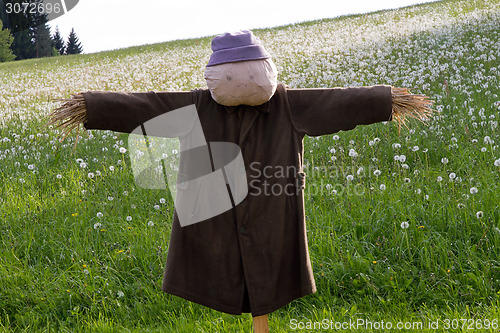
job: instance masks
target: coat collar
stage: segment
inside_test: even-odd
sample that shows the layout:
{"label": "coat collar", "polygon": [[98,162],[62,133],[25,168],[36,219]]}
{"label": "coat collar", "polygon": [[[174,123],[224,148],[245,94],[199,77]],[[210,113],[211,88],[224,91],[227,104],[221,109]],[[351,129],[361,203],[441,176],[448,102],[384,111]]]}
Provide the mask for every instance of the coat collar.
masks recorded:
{"label": "coat collar", "polygon": [[242,107],[254,109],[260,112],[265,113],[269,113],[270,111],[270,105],[269,101],[265,103],[257,106],[248,106],[244,105],[232,106],[225,106],[225,108],[226,112],[231,114],[238,110]]}

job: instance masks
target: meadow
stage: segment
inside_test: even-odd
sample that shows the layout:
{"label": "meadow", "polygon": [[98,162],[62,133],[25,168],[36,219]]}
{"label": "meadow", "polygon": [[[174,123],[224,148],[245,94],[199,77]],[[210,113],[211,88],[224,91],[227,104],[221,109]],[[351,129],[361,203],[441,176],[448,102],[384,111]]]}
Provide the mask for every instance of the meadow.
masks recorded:
{"label": "meadow", "polygon": [[[307,184],[305,195],[309,247],[318,293],[295,301],[269,316],[271,332],[308,331],[343,331],[374,332],[395,331],[397,323],[403,323],[403,332],[500,331],[500,130],[498,126],[500,105],[500,0],[450,0],[389,11],[342,17],[254,31],[272,55],[280,73],[279,80],[294,88],[354,86],[385,84],[412,88],[413,92],[430,96],[440,114],[425,125],[415,122],[400,131],[395,123],[382,123],[322,137],[308,137],[305,141]],[[167,191],[139,189],[134,182],[127,149],[127,134],[108,131],[80,132],[61,141],[61,130],[44,125],[57,100],[82,91],[175,91],[205,87],[203,71],[209,57],[211,36],[99,53],[0,64],[0,292],[0,332],[251,332],[252,317],[227,315],[163,293],[160,289],[174,206]],[[339,328],[334,323],[347,323],[364,319],[365,326]],[[305,328],[318,322],[329,325],[309,330]],[[385,322],[385,329],[375,325]]]}

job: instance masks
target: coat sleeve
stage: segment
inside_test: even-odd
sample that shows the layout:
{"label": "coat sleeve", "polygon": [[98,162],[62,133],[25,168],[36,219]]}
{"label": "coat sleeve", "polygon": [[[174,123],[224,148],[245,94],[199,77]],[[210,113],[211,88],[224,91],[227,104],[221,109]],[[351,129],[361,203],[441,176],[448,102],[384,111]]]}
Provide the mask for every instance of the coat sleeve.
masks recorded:
{"label": "coat sleeve", "polygon": [[354,128],[358,125],[363,125],[392,120],[392,103],[391,86],[377,85],[377,86],[365,87],[336,88],[324,89],[288,89],[287,94],[292,116],[292,120],[296,129],[300,132],[312,136],[316,136],[330,134],[343,130],[350,130]]}
{"label": "coat sleeve", "polygon": [[83,94],[85,101],[87,112],[87,120],[84,125],[86,129],[111,130],[119,132],[130,133],[136,128],[146,122],[167,112],[172,111],[190,105],[194,104],[193,92],[151,92],[133,93],[111,92],[87,92]]}

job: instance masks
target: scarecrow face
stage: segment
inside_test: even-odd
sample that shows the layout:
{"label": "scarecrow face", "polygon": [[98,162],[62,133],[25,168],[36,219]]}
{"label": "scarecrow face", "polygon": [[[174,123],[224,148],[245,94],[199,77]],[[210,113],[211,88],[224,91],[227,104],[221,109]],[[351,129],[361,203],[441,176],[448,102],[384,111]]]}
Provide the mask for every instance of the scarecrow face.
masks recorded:
{"label": "scarecrow face", "polygon": [[261,60],[254,60],[226,63],[214,66],[205,67],[205,78],[213,99],[218,103],[225,106],[248,105],[260,105],[268,101],[274,94],[277,84],[277,69],[271,59],[265,59]]}

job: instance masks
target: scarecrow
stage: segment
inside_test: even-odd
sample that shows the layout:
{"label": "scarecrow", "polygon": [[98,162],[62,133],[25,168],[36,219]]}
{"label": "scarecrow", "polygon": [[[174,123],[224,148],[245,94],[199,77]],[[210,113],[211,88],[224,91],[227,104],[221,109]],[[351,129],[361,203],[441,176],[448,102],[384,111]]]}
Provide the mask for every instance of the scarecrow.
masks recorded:
{"label": "scarecrow", "polygon": [[[227,186],[232,207],[200,221],[181,224],[177,204],[174,216],[162,288],[166,292],[225,313],[238,315],[249,311],[254,318],[255,331],[267,330],[267,315],[294,300],[316,291],[308,250],[304,208],[305,175],[303,171],[303,136],[320,136],[353,129],[357,126],[392,120],[406,126],[405,121],[408,117],[424,121],[432,116],[431,102],[426,96],[411,94],[407,89],[381,85],[362,87],[315,89],[291,89],[277,81],[277,70],[269,54],[251,31],[244,30],[215,37],[211,44],[213,52],[204,72],[208,88],[182,92],[148,92],[132,93],[110,92],[89,92],[73,95],[51,114],[51,122],[63,127],[65,136],[82,125],[87,129],[108,130],[129,133],[158,117],[180,111],[188,114],[186,107],[195,105],[195,119],[200,126],[193,125],[194,120],[176,133],[182,142],[188,140],[190,130],[202,131],[207,147],[214,142],[225,142],[237,145],[242,158],[241,168],[249,185],[244,196],[236,200],[233,186]],[[197,168],[189,168],[185,170],[189,179],[197,178],[188,174]],[[227,184],[231,184],[231,172],[224,175]],[[187,209],[195,215],[198,203]],[[211,156],[212,172],[217,169]],[[217,198],[219,191],[208,196]]]}

